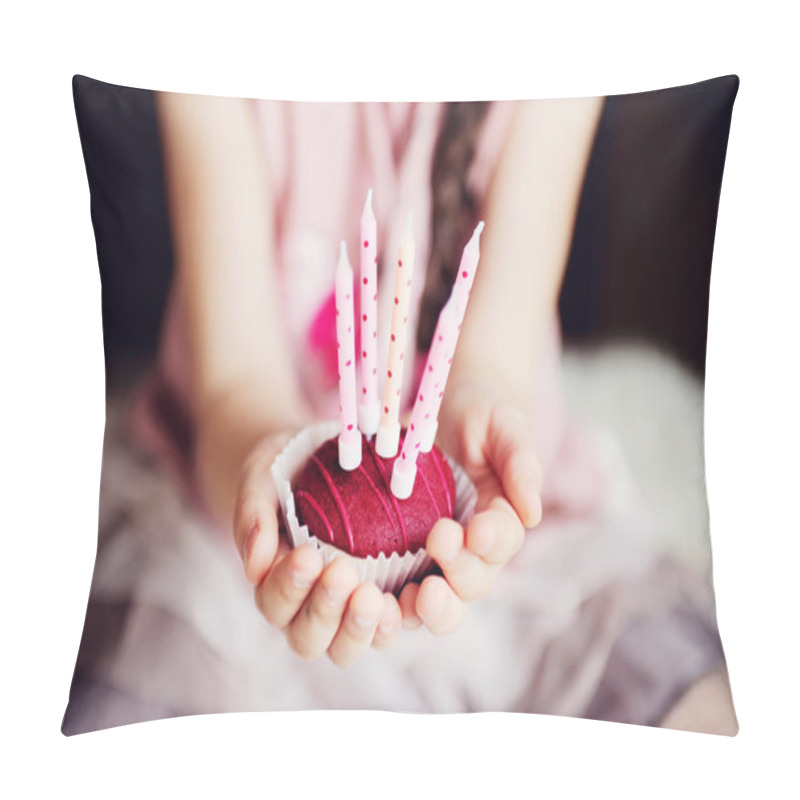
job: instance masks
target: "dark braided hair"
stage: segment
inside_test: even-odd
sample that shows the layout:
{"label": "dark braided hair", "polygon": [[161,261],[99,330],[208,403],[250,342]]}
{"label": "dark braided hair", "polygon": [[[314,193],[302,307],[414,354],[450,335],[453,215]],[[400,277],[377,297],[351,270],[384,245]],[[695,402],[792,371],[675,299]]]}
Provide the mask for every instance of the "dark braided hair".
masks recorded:
{"label": "dark braided hair", "polygon": [[462,251],[478,221],[479,210],[477,200],[467,187],[467,175],[475,154],[477,139],[489,106],[489,102],[449,102],[434,152],[431,178],[432,198],[432,248],[423,291],[416,347],[425,352],[430,346],[439,313],[447,300],[456,276]]}

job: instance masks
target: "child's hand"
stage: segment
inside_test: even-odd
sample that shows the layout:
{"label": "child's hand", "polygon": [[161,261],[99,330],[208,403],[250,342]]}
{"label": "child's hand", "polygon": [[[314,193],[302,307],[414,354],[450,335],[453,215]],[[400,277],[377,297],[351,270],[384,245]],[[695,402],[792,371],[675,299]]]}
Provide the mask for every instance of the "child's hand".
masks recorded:
{"label": "child's hand", "polygon": [[477,384],[465,384],[455,388],[440,419],[439,437],[445,450],[461,464],[477,488],[478,496],[475,515],[465,530],[453,520],[443,519],[436,523],[427,539],[426,549],[442,569],[444,576],[428,576],[420,585],[408,584],[400,594],[404,627],[416,627],[423,624],[436,634],[453,632],[464,616],[464,602],[486,594],[500,570],[522,546],[525,528],[533,528],[540,522],[542,510],[540,498],[541,474],[538,460],[530,444],[527,419],[516,407],[498,400],[492,390]]}
{"label": "child's hand", "polygon": [[244,562],[247,580],[255,586],[255,602],[268,622],[284,630],[291,648],[303,658],[316,658],[326,653],[339,666],[351,665],[371,647],[384,648],[392,644],[400,630],[402,619],[397,599],[392,594],[382,593],[372,581],[359,584],[356,567],[348,558],[337,558],[324,570],[321,555],[310,545],[291,550],[279,528],[278,497],[269,471],[274,459],[292,435],[285,433],[264,438],[250,454],[242,470],[234,518],[235,541]]}

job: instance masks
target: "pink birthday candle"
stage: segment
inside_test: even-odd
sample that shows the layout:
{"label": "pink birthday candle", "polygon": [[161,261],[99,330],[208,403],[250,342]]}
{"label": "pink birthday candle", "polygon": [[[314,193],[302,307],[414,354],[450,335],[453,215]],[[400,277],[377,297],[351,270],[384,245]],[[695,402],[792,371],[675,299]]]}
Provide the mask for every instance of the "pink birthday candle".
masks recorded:
{"label": "pink birthday candle", "polygon": [[[480,221],[463,251],[458,273],[450,295],[455,298],[458,327],[459,331],[464,318],[469,297],[474,280],[480,256],[479,244],[480,236],[484,228],[484,222]],[[429,452],[433,446],[438,428],[438,417],[432,417],[426,424],[422,439],[421,452]]]}
{"label": "pink birthday candle", "polygon": [[436,328],[404,441],[400,456],[394,463],[391,481],[391,489],[394,495],[400,499],[407,499],[412,493],[417,471],[416,462],[421,448],[423,436],[430,422],[437,418],[459,333],[458,322],[457,299],[454,293],[443,308],[439,316]]}
{"label": "pink birthday candle", "polygon": [[376,452],[384,458],[393,458],[397,453],[400,433],[399,412],[409,309],[415,248],[412,232],[412,218],[409,212],[407,227],[399,246],[392,311],[392,319],[383,407],[376,440]]}
{"label": "pink birthday candle", "polygon": [[377,362],[377,226],[371,203],[373,189],[369,189],[360,224],[361,241],[360,252],[361,330],[361,392],[358,408],[359,427],[366,436],[373,436],[377,431],[380,418],[380,399],[378,395]]}
{"label": "pink birthday candle", "polygon": [[464,248],[458,272],[452,291],[457,297],[457,307],[459,318],[459,326],[462,324],[469,296],[474,280],[480,256],[479,243],[480,237],[485,225],[481,220],[476,227],[471,238]]}
{"label": "pink birthday candle", "polygon": [[340,412],[341,428],[338,440],[339,462],[343,470],[355,470],[361,463],[361,435],[357,425],[355,350],[353,272],[348,259],[345,242],[341,242],[339,261],[335,273],[335,293],[339,378]]}

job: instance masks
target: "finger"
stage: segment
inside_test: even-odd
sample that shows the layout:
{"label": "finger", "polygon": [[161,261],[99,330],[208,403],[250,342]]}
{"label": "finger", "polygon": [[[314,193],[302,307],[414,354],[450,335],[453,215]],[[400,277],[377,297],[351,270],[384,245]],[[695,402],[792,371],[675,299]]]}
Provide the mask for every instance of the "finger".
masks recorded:
{"label": "finger", "polygon": [[271,476],[272,450],[257,448],[249,458],[243,469],[234,514],[233,526],[235,542],[243,561],[247,580],[254,584],[260,583],[276,558],[279,540],[278,531],[278,498]]}
{"label": "finger", "polygon": [[269,623],[281,628],[290,623],[306,600],[313,584],[321,574],[323,567],[323,561],[318,551],[310,545],[305,545],[291,551],[277,561],[264,580],[256,589],[256,604]]}
{"label": "finger", "polygon": [[402,627],[406,629],[415,629],[421,627],[423,623],[418,616],[416,610],[417,597],[420,586],[416,583],[409,583],[404,586],[399,596],[398,601],[402,616]]}
{"label": "finger", "polygon": [[540,491],[541,482],[538,461],[532,451],[522,448],[518,448],[509,455],[504,464],[500,469],[500,476],[504,492],[525,527],[529,529],[536,527],[542,520],[542,505]]}
{"label": "finger", "polygon": [[383,595],[373,582],[365,582],[356,588],[350,598],[340,626],[328,649],[328,655],[336,666],[346,667],[355,662],[370,646],[378,626],[383,608]]}
{"label": "finger", "polygon": [[416,607],[417,615],[431,632],[437,635],[452,633],[460,624],[464,615],[464,604],[449,586],[442,576],[432,575],[425,578],[420,586],[417,598]]}
{"label": "finger", "polygon": [[355,565],[347,557],[339,557],[326,567],[315,584],[309,596],[287,628],[287,637],[292,648],[301,657],[309,659],[317,658],[328,649],[340,625],[349,598],[358,584],[358,574]]}
{"label": "finger", "polygon": [[486,455],[484,447],[489,421],[488,407],[480,405],[471,407],[465,410],[460,431],[458,455],[460,455],[462,464],[468,472],[480,470],[486,467]]}
{"label": "finger", "polygon": [[461,600],[470,600],[484,595],[492,585],[498,568],[488,564],[478,555],[465,548],[464,529],[454,520],[443,518],[435,524],[426,542],[425,548],[429,555],[440,565],[447,581]]}
{"label": "finger", "polygon": [[487,509],[475,515],[468,524],[466,534],[466,548],[481,558],[486,564],[501,566],[505,564],[516,554],[523,544],[525,531],[519,518],[509,504],[504,498],[497,496],[490,501]]}
{"label": "finger", "polygon": [[541,469],[538,459],[529,443],[528,424],[526,418],[518,409],[506,404],[498,404],[493,407],[488,426],[486,443],[488,460],[501,483],[504,492],[527,529],[535,526],[541,521],[542,510],[540,497]]}
{"label": "finger", "polygon": [[403,625],[403,615],[398,600],[392,594],[384,593],[382,611],[377,629],[372,642],[372,647],[378,649],[385,649],[391,646],[397,638]]}

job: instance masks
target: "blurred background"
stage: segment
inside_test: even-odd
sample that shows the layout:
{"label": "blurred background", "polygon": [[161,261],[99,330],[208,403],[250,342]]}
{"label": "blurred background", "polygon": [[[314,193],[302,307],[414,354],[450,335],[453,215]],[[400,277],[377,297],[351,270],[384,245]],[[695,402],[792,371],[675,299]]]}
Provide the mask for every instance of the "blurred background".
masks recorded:
{"label": "blurred background", "polygon": [[[572,411],[607,438],[608,456],[625,465],[639,503],[669,547],[709,573],[710,557],[703,449],[703,397],[710,275],[716,220],[733,102],[739,78],[728,76],[682,87],[607,98],[587,171],[559,307],[565,341],[564,384]],[[74,76],[73,85],[77,119],[91,193],[91,210],[102,282],[103,327],[108,391],[119,389],[145,370],[156,351],[173,265],[153,93]]]}
{"label": "blurred background", "polygon": [[[607,98],[588,169],[560,305],[564,335],[570,342],[638,337],[663,347],[700,375],[705,365],[708,295],[715,226],[732,105],[739,79],[730,75],[684,87]],[[154,352],[172,273],[172,253],[163,183],[160,146],[152,92],[75,76],[73,86],[77,118],[91,193],[91,210],[101,274],[106,364],[111,378],[125,359],[145,359]]]}

